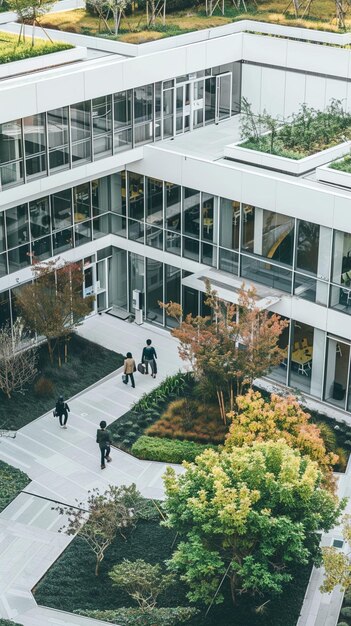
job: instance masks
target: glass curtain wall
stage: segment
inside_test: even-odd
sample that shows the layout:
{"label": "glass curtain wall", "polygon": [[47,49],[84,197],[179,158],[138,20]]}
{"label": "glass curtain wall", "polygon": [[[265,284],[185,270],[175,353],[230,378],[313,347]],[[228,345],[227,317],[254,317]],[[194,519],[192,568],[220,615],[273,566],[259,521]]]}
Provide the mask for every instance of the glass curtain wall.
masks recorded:
{"label": "glass curtain wall", "polygon": [[47,119],[48,142],[49,164],[49,168],[50,172],[54,172],[68,169],[70,165],[69,128],[69,107],[64,107],[47,112]]}

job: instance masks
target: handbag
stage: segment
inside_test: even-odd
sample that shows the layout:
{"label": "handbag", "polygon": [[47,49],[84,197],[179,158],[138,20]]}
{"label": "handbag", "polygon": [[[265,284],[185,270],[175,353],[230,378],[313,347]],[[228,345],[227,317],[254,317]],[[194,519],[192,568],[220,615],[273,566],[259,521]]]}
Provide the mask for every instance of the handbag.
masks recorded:
{"label": "handbag", "polygon": [[127,376],[126,374],[122,374],[122,382],[126,384],[127,384]]}
{"label": "handbag", "polygon": [[145,374],[145,365],[143,363],[139,363],[137,367],[139,373],[140,372],[141,374]]}
{"label": "handbag", "polygon": [[58,417],[58,414],[55,408],[53,411],[53,416],[54,418]]}

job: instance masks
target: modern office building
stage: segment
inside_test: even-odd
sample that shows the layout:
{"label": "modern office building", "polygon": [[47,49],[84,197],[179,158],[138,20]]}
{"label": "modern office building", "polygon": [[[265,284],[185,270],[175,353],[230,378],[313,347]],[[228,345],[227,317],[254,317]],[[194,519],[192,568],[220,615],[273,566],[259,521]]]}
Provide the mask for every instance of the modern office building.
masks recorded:
{"label": "modern office building", "polygon": [[88,50],[85,58],[45,69],[28,71],[0,79],[0,323],[17,318],[15,291],[31,277],[32,259],[43,260],[57,257],[82,262],[85,294],[97,294],[92,314],[114,307],[120,311],[132,311],[132,290],[142,291],[144,318],[157,325],[172,326],[157,302],[180,301],[185,312],[203,313],[205,281],[208,277],[220,296],[235,303],[241,283],[256,285],[260,305],[291,320],[280,341],[287,354],[283,362],[270,375],[273,379],[351,412],[351,291],[347,274],[351,269],[351,192],[346,183],[323,180],[318,169],[328,158],[290,173],[281,165],[240,161],[232,147],[240,138],[240,101],[245,96],[254,108],[287,118],[303,102],[322,110],[333,97],[342,101],[346,109],[351,109],[351,50],[343,46],[346,36],[247,22],[243,22],[138,46],[60,32],[60,37]]}

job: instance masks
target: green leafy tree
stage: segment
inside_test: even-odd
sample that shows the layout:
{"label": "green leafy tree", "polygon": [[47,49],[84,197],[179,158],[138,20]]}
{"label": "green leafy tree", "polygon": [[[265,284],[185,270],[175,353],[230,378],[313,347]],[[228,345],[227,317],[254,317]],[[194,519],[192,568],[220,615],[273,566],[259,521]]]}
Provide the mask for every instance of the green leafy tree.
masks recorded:
{"label": "green leafy tree", "polygon": [[292,567],[313,561],[319,563],[320,556],[318,530],[328,530],[335,524],[344,505],[329,491],[321,487],[322,475],[316,463],[292,449],[283,441],[270,441],[219,452],[207,450],[191,464],[184,463],[187,472],[177,477],[173,469],[168,468],[165,476],[167,525],[178,532],[181,540],[169,563],[170,570],[178,573],[189,588],[188,599],[193,602],[216,603],[223,601],[222,585],[229,585],[231,596],[234,604],[238,595],[244,593],[273,595],[281,593],[285,584],[292,580]]}
{"label": "green leafy tree", "polygon": [[124,486],[118,487],[110,485],[108,489],[103,493],[96,489],[89,493],[87,503],[79,502],[74,506],[70,507],[60,506],[56,508],[59,513],[67,517],[67,521],[60,531],[70,535],[78,535],[86,542],[95,555],[95,576],[99,574],[100,565],[104,558],[106,551],[112,543],[118,533],[124,538],[127,531],[135,526],[139,518],[139,513],[143,508],[144,500],[134,484],[128,487]]}
{"label": "green leafy tree", "polygon": [[[32,47],[35,43],[35,26],[40,25],[38,19],[47,13],[51,8],[55,2],[55,0],[6,0],[9,9],[17,13],[21,26],[19,36],[19,43],[23,38],[23,43],[25,40],[25,23],[32,22]],[[52,41],[48,34],[44,31],[50,41]]]}
{"label": "green leafy tree", "polygon": [[109,577],[112,579],[113,585],[126,592],[137,603],[139,607],[145,610],[150,610],[156,606],[158,597],[163,592],[169,588],[174,582],[174,576],[171,574],[163,574],[161,566],[158,564],[153,565],[141,559],[134,561],[125,559],[119,564],[115,565],[109,573]]}
{"label": "green leafy tree", "polygon": [[181,358],[190,364],[200,385],[203,397],[218,400],[221,417],[226,423],[226,404],[233,411],[235,392],[240,394],[253,383],[254,379],[268,373],[273,367],[281,362],[285,354],[278,344],[279,336],[288,323],[275,314],[269,314],[266,310],[261,311],[257,304],[257,295],[254,289],[240,289],[237,305],[219,300],[215,290],[211,290],[211,284],[207,282],[206,303],[211,311],[211,315],[194,317],[190,314],[183,319],[180,305],[172,302],[161,305],[169,316],[175,317],[179,322],[179,327],[173,329],[171,334],[179,340],[179,353]]}
{"label": "green leafy tree", "polygon": [[[26,324],[32,331],[46,338],[51,364],[54,364],[54,349],[63,340],[65,348],[65,362],[67,358],[67,347],[69,338],[71,334],[91,310],[92,302],[95,296],[83,297],[83,274],[81,266],[76,263],[63,263],[60,259],[41,263],[35,263],[32,268],[34,282],[25,285],[18,290],[16,301]],[[58,353],[59,365],[61,365],[60,349]]]}

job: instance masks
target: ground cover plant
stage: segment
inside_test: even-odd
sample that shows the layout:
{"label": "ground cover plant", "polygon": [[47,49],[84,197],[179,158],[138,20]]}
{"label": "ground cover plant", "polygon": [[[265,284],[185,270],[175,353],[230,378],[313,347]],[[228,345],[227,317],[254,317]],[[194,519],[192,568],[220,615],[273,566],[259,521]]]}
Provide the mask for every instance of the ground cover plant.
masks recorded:
{"label": "ground cover plant", "polygon": [[0,391],[0,428],[12,430],[17,430],[34,419],[53,408],[59,394],[63,394],[67,399],[78,393],[120,367],[123,363],[123,356],[91,342],[73,333],[69,342],[69,360],[60,367],[51,365],[48,350],[46,344],[40,345],[38,349],[37,375],[32,384],[22,393],[16,393],[9,399]]}
{"label": "ground cover plant", "polygon": [[21,471],[9,465],[2,461],[0,461],[0,512],[5,509],[6,506],[27,486],[30,481],[29,477]]}
{"label": "ground cover plant", "polygon": [[[297,2],[288,4],[280,0],[267,0],[263,2],[246,2],[247,12],[243,3],[226,2],[224,16],[217,8],[211,16],[206,16],[205,4],[190,0],[175,3],[168,0],[165,24],[159,16],[151,26],[147,24],[145,10],[145,2],[138,3],[138,10],[131,11],[131,6],[127,7],[120,21],[118,39],[124,41],[136,44],[225,24],[242,19],[248,19],[322,30],[341,31],[336,16],[336,4],[334,0],[314,0],[310,5],[309,12],[303,15],[304,3],[299,3],[302,9],[300,15],[296,15],[294,8]],[[84,34],[116,38],[108,33],[114,30],[113,18],[108,19],[108,30],[97,15],[92,14],[91,10],[78,9],[74,11],[52,14],[41,18],[41,23],[47,28],[52,28]],[[344,18],[345,28],[349,29],[351,25],[351,19],[346,9],[346,14]]]}
{"label": "ground cover plant", "polygon": [[[36,600],[39,604],[71,612],[77,610],[87,612],[93,617],[114,623],[143,626],[171,626],[171,622],[167,622],[164,615],[159,615],[158,620],[144,623],[139,621],[122,621],[121,613],[115,614],[116,609],[122,610],[122,607],[136,607],[126,592],[114,588],[108,574],[114,565],[122,562],[124,558],[131,560],[142,559],[153,564],[160,564],[164,570],[164,561],[170,557],[175,546],[176,537],[175,532],[159,525],[159,515],[157,519],[140,521],[135,529],[125,541],[119,535],[107,551],[98,578],[94,575],[95,558],[88,546],[80,538],[75,538],[58,560],[54,563],[34,590]],[[202,606],[201,612],[186,622],[189,626],[227,626],[235,621],[235,626],[281,626],[295,626],[300,610],[311,569],[310,565],[294,568],[294,582],[287,586],[280,598],[271,598],[266,607],[266,611],[256,612],[257,607],[268,598],[263,598],[257,602],[251,598],[243,596],[234,612],[228,594],[222,606],[213,606],[206,617]],[[159,599],[160,610],[165,607],[188,606],[184,584],[178,581],[170,592],[162,594]]]}
{"label": "ground cover plant", "polygon": [[351,138],[351,113],[344,111],[341,101],[332,99],[324,111],[317,110],[302,103],[297,113],[292,114],[288,120],[273,117],[265,111],[257,115],[253,113],[251,105],[244,97],[242,103],[241,134],[242,141],[240,147],[298,160],[339,144]]}
{"label": "ground cover plant", "polygon": [[51,53],[70,49],[74,46],[61,42],[52,42],[41,39],[36,39],[35,46],[32,46],[32,42],[29,38],[24,42],[18,42],[18,36],[0,31],[0,64],[2,64],[34,57],[38,56],[47,55]]}
{"label": "ground cover plant", "polygon": [[329,168],[341,171],[348,173],[351,173],[351,155],[346,155],[342,160],[336,161],[330,164]]}
{"label": "ground cover plant", "polygon": [[23,626],[23,625],[16,622],[14,622],[11,620],[1,619],[0,617],[0,626]]}

